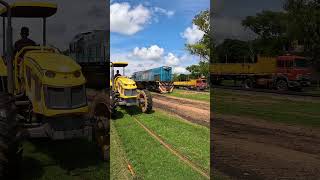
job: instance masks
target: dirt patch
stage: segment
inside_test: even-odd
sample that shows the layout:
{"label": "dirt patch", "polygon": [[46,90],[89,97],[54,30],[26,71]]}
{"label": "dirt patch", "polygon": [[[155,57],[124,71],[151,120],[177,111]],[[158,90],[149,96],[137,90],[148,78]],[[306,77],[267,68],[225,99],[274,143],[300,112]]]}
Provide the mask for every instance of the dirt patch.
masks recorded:
{"label": "dirt patch", "polygon": [[163,109],[164,110],[175,114],[183,118],[195,123],[203,125],[209,127],[210,121],[210,107],[208,103],[199,102],[180,98],[174,98],[158,95],[154,95],[153,98],[153,104],[155,108]]}
{"label": "dirt patch", "polygon": [[210,103],[208,102],[201,101],[188,99],[176,97],[171,96],[167,96],[159,94],[151,94],[153,95],[153,99],[156,99],[170,102],[180,104],[182,104],[186,106],[195,107],[200,109],[209,110],[210,112]]}
{"label": "dirt patch", "polygon": [[320,129],[308,128],[297,126],[290,126],[278,123],[272,123],[260,120],[249,118],[242,118],[234,116],[221,116],[217,115],[211,125],[211,135],[212,139],[211,143],[213,151],[213,161],[212,166],[225,174],[242,179],[320,179]]}

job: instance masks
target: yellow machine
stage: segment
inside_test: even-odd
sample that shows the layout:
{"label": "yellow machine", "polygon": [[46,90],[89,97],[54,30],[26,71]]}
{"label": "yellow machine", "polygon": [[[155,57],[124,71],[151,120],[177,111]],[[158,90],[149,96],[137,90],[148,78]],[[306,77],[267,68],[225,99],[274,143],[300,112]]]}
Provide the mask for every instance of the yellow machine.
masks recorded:
{"label": "yellow machine", "polygon": [[258,59],[257,63],[228,63],[230,64],[222,63],[216,63],[212,65],[211,64],[210,71],[216,74],[266,74],[275,73],[277,69],[276,64],[277,63],[276,58],[272,57],[258,57]]}
{"label": "yellow machine", "polygon": [[[48,137],[52,139],[65,139],[82,137],[91,138],[93,133],[97,138],[97,132],[106,127],[106,121],[98,121],[92,117],[88,116],[89,112],[85,85],[86,81],[81,71],[81,67],[73,60],[69,57],[62,54],[56,49],[46,45],[46,19],[56,13],[57,9],[57,5],[52,3],[34,2],[17,2],[10,5],[4,1],[0,0],[0,4],[5,6],[0,12],[0,16],[3,17],[3,27],[7,26],[7,31],[3,32],[4,50],[5,58],[0,58],[0,90],[5,93],[14,98],[14,103],[17,107],[17,118],[10,120],[15,122],[18,118],[17,127],[20,131],[20,134],[33,138],[40,137]],[[23,48],[15,54],[13,54],[12,47],[12,34],[11,17],[20,18],[41,18],[43,21],[43,41],[42,45],[36,46],[27,46]],[[102,136],[107,136],[106,133],[99,133],[98,142],[101,142]],[[106,157],[106,145],[100,144],[104,151],[104,157]],[[6,17],[7,23],[4,22]]]}
{"label": "yellow machine", "polygon": [[[110,82],[111,90],[110,96],[112,113],[114,112],[117,106],[139,106],[144,113],[148,113],[152,111],[152,97],[150,92],[146,90],[137,90],[137,87],[136,82],[129,78],[124,75],[125,71],[125,67],[129,64],[125,62],[111,62],[110,67],[111,65],[111,78]],[[115,77],[114,74],[114,68],[123,68],[123,74],[120,76]]]}

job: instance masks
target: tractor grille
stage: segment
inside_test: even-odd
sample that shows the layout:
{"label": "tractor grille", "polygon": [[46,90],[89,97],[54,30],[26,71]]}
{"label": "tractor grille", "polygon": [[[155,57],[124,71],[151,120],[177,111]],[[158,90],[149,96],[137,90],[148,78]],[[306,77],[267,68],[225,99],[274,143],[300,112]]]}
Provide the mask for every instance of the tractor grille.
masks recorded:
{"label": "tractor grille", "polygon": [[87,103],[86,97],[85,88],[84,86],[77,86],[73,87],[62,88],[52,87],[46,87],[46,105],[48,108],[57,109],[72,109],[81,107],[86,105]]}
{"label": "tractor grille", "polygon": [[137,94],[137,93],[136,89],[132,89],[128,90],[124,90],[124,95],[127,96],[136,96]]}

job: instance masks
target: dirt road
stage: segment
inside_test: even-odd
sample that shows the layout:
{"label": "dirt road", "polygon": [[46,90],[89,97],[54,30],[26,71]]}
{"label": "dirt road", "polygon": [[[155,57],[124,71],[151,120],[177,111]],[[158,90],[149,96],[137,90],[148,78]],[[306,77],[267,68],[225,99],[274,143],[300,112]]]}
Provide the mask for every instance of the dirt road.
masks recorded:
{"label": "dirt road", "polygon": [[[215,119],[211,122],[211,140],[213,156],[212,167],[234,179],[320,179],[320,129],[302,127],[268,122],[256,119],[232,116],[215,115]],[[154,95],[154,106],[174,113],[190,121],[201,124],[208,125],[209,110],[209,105],[195,101],[169,97],[164,97],[161,95]]]}
{"label": "dirt road", "polygon": [[180,98],[175,97],[171,97],[157,94],[153,94],[153,101],[154,107],[163,109],[167,111],[171,112],[183,118],[196,123],[199,124],[209,127],[210,123],[210,108],[209,103],[198,101]]}
{"label": "dirt road", "polygon": [[315,129],[303,128],[296,126],[289,126],[261,121],[253,119],[247,119],[230,116],[217,116],[211,126],[211,130],[212,138],[211,142],[214,146],[214,162],[213,167],[233,177],[240,177],[240,179],[320,179],[320,129]]}

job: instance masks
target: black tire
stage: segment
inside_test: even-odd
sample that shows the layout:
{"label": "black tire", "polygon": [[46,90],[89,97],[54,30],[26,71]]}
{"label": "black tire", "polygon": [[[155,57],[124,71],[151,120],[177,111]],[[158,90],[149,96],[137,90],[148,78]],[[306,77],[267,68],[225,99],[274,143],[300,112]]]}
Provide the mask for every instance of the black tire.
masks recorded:
{"label": "black tire", "polygon": [[110,93],[111,93],[110,96],[110,104],[109,104],[111,116],[112,119],[115,118],[116,110],[116,106],[117,98],[115,94],[115,92],[114,94],[112,90]]}
{"label": "black tire", "polygon": [[140,107],[143,113],[150,113],[152,110],[153,104],[152,97],[151,93],[147,90],[141,90],[138,96],[140,98],[138,99],[143,99],[143,103],[140,103]]}
{"label": "black tire", "polygon": [[100,153],[103,160],[108,161],[109,159],[110,134],[109,136],[110,129],[110,120],[110,108],[109,103],[110,99],[108,98],[108,94],[102,93],[95,97],[93,103],[92,102],[91,112],[92,118],[94,122],[93,131],[93,138],[97,144],[99,149],[100,149]]}
{"label": "black tire", "polygon": [[276,89],[280,91],[287,91],[288,89],[288,85],[287,81],[286,81],[282,79],[281,79],[277,81],[276,84]]}
{"label": "black tire", "polygon": [[254,87],[254,81],[250,78],[248,78],[244,80],[242,84],[242,87],[245,89],[250,89]]}
{"label": "black tire", "polygon": [[10,95],[1,93],[0,96],[0,179],[19,179],[20,165],[22,157],[22,149],[20,144],[20,140],[17,137],[18,128],[16,118],[16,109],[13,98]]}

